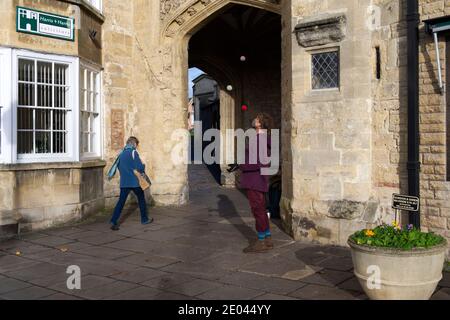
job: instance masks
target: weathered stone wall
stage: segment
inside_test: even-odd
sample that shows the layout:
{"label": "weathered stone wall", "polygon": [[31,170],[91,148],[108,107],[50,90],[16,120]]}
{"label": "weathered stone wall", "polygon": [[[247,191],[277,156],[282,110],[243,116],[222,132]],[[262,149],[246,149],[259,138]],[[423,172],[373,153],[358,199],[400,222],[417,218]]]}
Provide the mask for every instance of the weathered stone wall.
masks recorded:
{"label": "weathered stone wall", "polygon": [[[420,160],[422,164],[420,179],[421,179],[422,223],[423,228],[443,235],[450,239],[450,181],[447,181],[447,172],[448,168],[447,157],[447,135],[449,129],[446,117],[449,110],[445,92],[448,90],[448,86],[442,94],[439,88],[438,68],[436,51],[433,37],[424,31],[424,24],[420,25],[420,49],[419,53],[420,65],[420,145]],[[420,0],[421,21],[428,19],[450,15],[450,1]],[[446,69],[449,68],[446,53],[446,36],[440,36],[439,46],[444,86],[446,82]]]}
{"label": "weathered stone wall", "polygon": [[[375,1],[373,9],[375,20],[373,39],[373,48],[379,47],[381,54],[381,79],[372,79],[372,89],[374,97],[373,138],[373,183],[376,196],[380,200],[382,215],[392,219],[391,199],[394,192],[408,193],[407,178],[407,125],[408,121],[407,108],[407,72],[406,1]],[[449,221],[448,208],[450,204],[450,182],[446,181],[446,100],[445,95],[440,95],[435,47],[432,36],[426,34],[423,23],[419,27],[420,41],[419,55],[420,111],[420,157],[421,167],[420,184],[421,202],[421,223],[424,231],[434,231],[449,238]],[[425,1],[420,1],[421,21],[449,14],[449,4],[444,1]],[[445,37],[440,41],[440,47],[444,80],[445,78]],[[402,223],[408,223],[408,214],[403,214]],[[376,56],[372,53],[373,62]]]}
{"label": "weathered stone wall", "polygon": [[[407,193],[407,173],[406,169],[407,153],[407,100],[406,87],[407,83],[406,74],[406,42],[405,1],[389,1],[381,0],[373,3],[369,10],[371,16],[372,46],[368,62],[371,66],[373,103],[372,132],[372,150],[371,160],[373,164],[373,193],[380,203],[380,209],[379,222],[389,223],[395,218],[392,208],[392,193]],[[377,58],[376,53],[377,47],[379,51],[380,78],[376,78],[376,70]]]}
{"label": "weathered stone wall", "polygon": [[50,165],[44,164],[16,165],[3,166],[0,170],[0,182],[2,213],[0,217],[0,225],[9,224],[19,221],[22,232],[46,228],[70,221],[74,221],[91,214],[97,213],[104,208],[103,183],[102,179],[104,163],[100,162],[88,162],[81,164],[67,164],[63,163]]}
{"label": "weathered stone wall", "polygon": [[[107,18],[103,26],[102,42],[104,67],[103,76],[103,102],[105,110],[104,119],[104,124],[105,128],[103,145],[104,147],[104,158],[107,162],[109,167],[125,143],[126,136],[138,133],[131,130],[134,126],[132,108],[133,66],[133,59],[132,59],[134,40],[133,29],[133,9],[130,5],[130,3],[111,0],[104,0],[103,5],[104,9],[103,13]],[[110,207],[119,193],[117,177],[109,183],[105,178],[105,189],[106,205]],[[137,91],[140,87],[137,87],[133,89]]]}
{"label": "weathered stone wall", "polygon": [[[257,114],[262,112],[266,113],[272,117],[274,122],[274,129],[281,129],[281,82],[280,63],[266,63],[264,69],[261,68],[261,64],[250,66],[245,76],[244,80],[246,84],[245,91],[245,101],[242,102],[249,105],[248,111],[243,114],[244,118],[242,125],[245,129],[250,128],[253,120]],[[237,105],[238,112],[243,112],[238,110],[241,105]]]}
{"label": "weathered stone wall", "polygon": [[[290,227],[295,237],[328,243],[345,244],[349,233],[375,222],[378,211],[378,202],[372,192],[372,147],[371,143],[372,131],[372,96],[371,91],[372,71],[369,58],[371,54],[371,31],[367,23],[367,10],[371,1],[308,1],[294,0],[292,4],[292,28],[305,19],[326,19],[323,13],[345,18],[338,18],[342,32],[337,40],[335,33],[325,37],[327,30],[318,29],[311,36],[311,40],[300,44],[295,34],[291,35],[292,47],[291,117],[292,169],[293,188],[290,204],[284,203],[283,208],[290,210],[293,216]],[[339,90],[311,91],[311,54],[332,48],[339,49],[341,60],[341,81]],[[328,30],[335,32],[337,26]]]}

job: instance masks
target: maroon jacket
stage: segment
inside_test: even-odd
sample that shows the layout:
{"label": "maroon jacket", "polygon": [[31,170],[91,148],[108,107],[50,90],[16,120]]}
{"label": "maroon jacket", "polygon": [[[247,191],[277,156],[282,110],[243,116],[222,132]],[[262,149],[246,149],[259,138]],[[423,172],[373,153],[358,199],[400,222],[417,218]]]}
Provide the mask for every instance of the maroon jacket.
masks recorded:
{"label": "maroon jacket", "polygon": [[[269,176],[263,176],[261,173],[261,168],[265,167],[269,167],[271,165],[263,165],[260,161],[259,150],[257,150],[257,164],[250,164],[250,158],[249,154],[250,150],[247,144],[246,151],[246,163],[239,166],[242,173],[240,179],[240,187],[243,189],[247,189],[254,190],[266,193],[269,189]],[[267,136],[267,151],[269,157],[270,153],[271,143],[270,136]],[[258,147],[259,145],[259,139],[262,134],[257,134],[258,142]],[[259,149],[259,147],[254,149]]]}

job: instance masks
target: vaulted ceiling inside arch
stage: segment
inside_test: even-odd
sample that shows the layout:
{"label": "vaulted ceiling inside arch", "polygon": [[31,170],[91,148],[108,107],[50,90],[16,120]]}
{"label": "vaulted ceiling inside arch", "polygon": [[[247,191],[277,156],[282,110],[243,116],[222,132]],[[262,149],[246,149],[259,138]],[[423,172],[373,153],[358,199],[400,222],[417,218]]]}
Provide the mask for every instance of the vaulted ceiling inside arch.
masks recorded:
{"label": "vaulted ceiling inside arch", "polygon": [[[240,60],[241,55],[247,56],[247,66],[263,66],[269,64],[281,64],[281,17],[277,14],[249,6],[233,5],[224,10],[192,36],[189,45],[189,66],[202,68],[212,76],[217,78],[224,77],[224,75],[214,74],[223,70],[238,77],[242,67]],[[220,81],[226,80],[216,79]]]}

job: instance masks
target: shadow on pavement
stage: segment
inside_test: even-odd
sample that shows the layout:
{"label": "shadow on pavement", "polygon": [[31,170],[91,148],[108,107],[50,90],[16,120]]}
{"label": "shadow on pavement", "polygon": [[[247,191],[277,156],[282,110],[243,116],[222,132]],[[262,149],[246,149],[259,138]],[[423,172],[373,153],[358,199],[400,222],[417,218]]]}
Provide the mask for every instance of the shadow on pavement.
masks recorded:
{"label": "shadow on pavement", "polygon": [[249,243],[254,240],[255,236],[255,232],[252,228],[248,226],[239,214],[233,202],[229,198],[228,196],[221,194],[217,195],[218,201],[218,208],[219,216],[229,221],[229,223],[235,227],[248,241]]}

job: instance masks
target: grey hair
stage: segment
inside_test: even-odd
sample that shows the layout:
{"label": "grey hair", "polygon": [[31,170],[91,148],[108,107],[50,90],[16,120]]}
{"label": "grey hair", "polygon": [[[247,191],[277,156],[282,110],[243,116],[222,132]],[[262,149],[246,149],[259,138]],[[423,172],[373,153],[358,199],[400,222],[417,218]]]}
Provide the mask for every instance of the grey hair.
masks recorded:
{"label": "grey hair", "polygon": [[129,137],[126,143],[128,145],[132,145],[133,147],[137,147],[139,143],[139,141],[136,137],[132,136],[130,137]]}

